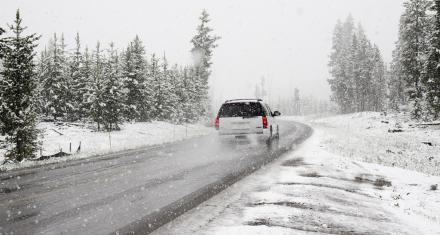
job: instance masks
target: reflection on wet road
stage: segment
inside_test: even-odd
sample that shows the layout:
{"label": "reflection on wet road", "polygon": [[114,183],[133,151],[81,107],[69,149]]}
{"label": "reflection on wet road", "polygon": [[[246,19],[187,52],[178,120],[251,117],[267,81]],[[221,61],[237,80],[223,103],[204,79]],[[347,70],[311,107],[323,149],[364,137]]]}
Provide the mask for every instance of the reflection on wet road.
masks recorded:
{"label": "reflection on wet road", "polygon": [[309,127],[293,122],[281,122],[281,137],[278,143],[271,146],[252,141],[242,141],[230,144],[221,144],[216,135],[200,137],[177,143],[111,154],[105,156],[8,172],[0,173],[0,234],[106,234],[116,232],[124,233],[141,232],[149,232],[202,202],[231,184],[279,156],[307,138],[311,132]]}

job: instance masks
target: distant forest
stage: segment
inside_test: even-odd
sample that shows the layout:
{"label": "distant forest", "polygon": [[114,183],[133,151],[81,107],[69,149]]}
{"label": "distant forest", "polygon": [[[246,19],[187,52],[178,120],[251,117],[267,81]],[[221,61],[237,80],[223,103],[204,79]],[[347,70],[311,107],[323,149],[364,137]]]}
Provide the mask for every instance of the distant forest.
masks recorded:
{"label": "distant forest", "polygon": [[440,112],[440,1],[420,0],[409,0],[404,3],[404,10],[400,20],[399,35],[393,55],[393,60],[389,66],[385,65],[378,47],[370,42],[366,36],[360,24],[356,27],[353,19],[350,15],[344,22],[337,22],[333,37],[333,48],[330,58],[329,66],[331,75],[329,82],[332,92],[331,99],[338,105],[340,113],[346,113],[364,111],[383,111],[387,110],[408,111],[414,119],[425,120],[435,120],[439,118]]}
{"label": "distant forest", "polygon": [[81,44],[79,32],[75,39],[75,45],[67,46],[63,35],[54,34],[46,46],[44,51],[38,54],[35,49],[40,38],[36,33],[26,35],[26,28],[23,24],[21,13],[17,10],[14,22],[7,28],[0,28],[0,130],[12,148],[6,158],[20,161],[25,158],[32,158],[38,148],[36,123],[40,120],[53,121],[69,121],[95,122],[99,130],[111,131],[119,129],[119,124],[125,121],[145,121],[160,120],[175,123],[194,122],[206,117],[209,111],[208,82],[211,71],[211,58],[219,36],[212,35],[212,30],[208,25],[210,20],[207,12],[203,11],[194,36],[191,41],[193,47],[190,52],[194,59],[194,64],[190,65],[169,64],[165,56],[152,55],[148,57],[141,39],[137,36],[122,50],[117,49],[112,42],[104,47],[99,42],[91,49]]}

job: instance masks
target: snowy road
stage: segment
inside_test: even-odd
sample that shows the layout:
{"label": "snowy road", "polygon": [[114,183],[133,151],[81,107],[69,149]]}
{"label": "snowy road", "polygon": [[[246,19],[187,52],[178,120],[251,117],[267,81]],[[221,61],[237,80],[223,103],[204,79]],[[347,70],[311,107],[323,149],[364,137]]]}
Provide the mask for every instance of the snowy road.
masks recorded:
{"label": "snowy road", "polygon": [[285,152],[293,145],[301,142],[308,137],[311,131],[307,126],[293,122],[281,122],[282,127],[281,139],[278,148],[245,143],[224,147],[217,143],[215,136],[204,136],[177,143],[112,154],[101,157],[8,172],[0,174],[0,234],[94,234],[123,233],[147,233],[165,223],[217,193],[229,185]]}
{"label": "snowy road", "polygon": [[430,190],[429,186],[440,182],[440,177],[428,175],[395,167],[390,167],[357,161],[328,152],[324,140],[331,136],[322,129],[313,125],[314,134],[299,148],[286,154],[208,200],[176,219],[153,232],[154,235],[224,235],[267,235],[316,234],[388,235],[403,234],[411,235],[420,234],[440,234],[439,199],[438,191]]}

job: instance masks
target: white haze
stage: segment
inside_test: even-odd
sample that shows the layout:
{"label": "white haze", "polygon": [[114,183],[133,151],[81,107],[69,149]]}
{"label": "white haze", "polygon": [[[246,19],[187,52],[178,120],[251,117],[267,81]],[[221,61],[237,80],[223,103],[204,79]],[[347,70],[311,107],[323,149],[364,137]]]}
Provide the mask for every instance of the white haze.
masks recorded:
{"label": "white haze", "polygon": [[92,48],[99,39],[105,46],[112,41],[121,49],[138,34],[144,42],[148,54],[155,53],[161,56],[165,53],[170,62],[182,64],[192,64],[190,39],[194,35],[200,13],[204,7],[211,16],[211,24],[216,34],[222,37],[214,53],[214,62],[211,80],[212,94],[216,102],[229,98],[244,97],[253,97],[255,83],[265,76],[269,97],[273,100],[290,96],[296,86],[304,94],[327,100],[330,92],[327,84],[328,72],[327,64],[331,46],[332,32],[337,19],[345,19],[349,13],[357,20],[361,22],[369,38],[379,46],[386,62],[390,61],[394,43],[397,39],[398,23],[402,8],[402,0],[281,0],[265,1],[247,0],[243,1],[229,0],[208,1],[204,0],[168,1],[139,1],[127,0],[123,1],[107,0],[98,1],[82,0],[69,1],[51,0],[2,0],[0,6],[0,25],[4,26],[13,20],[16,8],[20,8],[29,32],[36,32],[42,35],[40,51],[54,32],[64,32],[67,43],[72,44],[76,31],[80,33],[83,43]]}

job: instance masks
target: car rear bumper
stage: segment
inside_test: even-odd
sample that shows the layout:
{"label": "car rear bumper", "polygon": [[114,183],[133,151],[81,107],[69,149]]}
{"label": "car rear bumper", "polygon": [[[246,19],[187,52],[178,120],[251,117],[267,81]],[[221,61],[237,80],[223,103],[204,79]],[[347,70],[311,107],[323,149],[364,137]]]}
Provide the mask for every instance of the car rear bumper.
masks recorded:
{"label": "car rear bumper", "polygon": [[269,136],[270,134],[269,130],[267,129],[252,130],[248,130],[242,129],[244,130],[236,129],[229,130],[227,129],[220,129],[217,133],[221,136]]}
{"label": "car rear bumper", "polygon": [[219,134],[219,140],[223,143],[262,143],[267,141],[270,139],[270,135],[263,132],[264,133],[255,133],[227,134]]}

